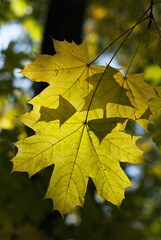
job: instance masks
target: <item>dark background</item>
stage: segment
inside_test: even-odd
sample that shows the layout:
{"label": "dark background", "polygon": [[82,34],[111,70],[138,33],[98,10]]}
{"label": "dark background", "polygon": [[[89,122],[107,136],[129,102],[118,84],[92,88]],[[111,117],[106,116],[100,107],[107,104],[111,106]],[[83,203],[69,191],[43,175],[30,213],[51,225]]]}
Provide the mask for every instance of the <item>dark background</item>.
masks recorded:
{"label": "dark background", "polygon": [[[109,240],[133,240],[137,239],[156,240],[161,240],[161,168],[160,161],[151,141],[151,137],[146,134],[132,123],[129,124],[129,130],[136,134],[142,133],[146,160],[146,164],[137,166],[126,164],[122,165],[135,187],[126,190],[126,198],[123,202],[120,210],[106,201],[101,202],[93,184],[91,180],[89,182],[84,209],[79,208],[68,214],[62,219],[58,212],[52,210],[52,200],[42,200],[45,195],[52,171],[54,166],[48,167],[29,179],[28,174],[15,172],[11,174],[12,164],[9,160],[15,155],[16,149],[12,143],[34,133],[32,130],[27,128],[14,117],[19,115],[30,109],[26,102],[45,88],[44,84],[34,84],[17,73],[25,64],[34,59],[33,51],[54,55],[55,53],[51,37],[60,40],[75,41],[78,45],[86,37],[89,47],[90,55],[92,59],[111,42],[123,32],[132,26],[149,6],[150,1],[146,0],[135,1],[125,0],[120,1],[116,0],[111,1],[99,0],[64,0],[54,1],[42,0],[38,1],[22,0],[4,1],[0,2],[0,84],[0,239],[9,240],[64,240],[94,239]],[[145,72],[145,80],[153,84],[160,85],[161,79],[161,70],[155,65],[151,56],[147,50],[147,36],[141,46],[130,69],[131,73]],[[141,35],[146,24],[142,24],[135,31],[127,43],[123,46],[114,63],[120,65],[126,70],[129,62],[134,52]],[[119,41],[100,59],[103,64],[109,61],[111,55],[118,46]],[[158,25],[161,21],[161,4],[154,5],[154,11]],[[16,29],[21,29],[19,35],[15,36]]]}

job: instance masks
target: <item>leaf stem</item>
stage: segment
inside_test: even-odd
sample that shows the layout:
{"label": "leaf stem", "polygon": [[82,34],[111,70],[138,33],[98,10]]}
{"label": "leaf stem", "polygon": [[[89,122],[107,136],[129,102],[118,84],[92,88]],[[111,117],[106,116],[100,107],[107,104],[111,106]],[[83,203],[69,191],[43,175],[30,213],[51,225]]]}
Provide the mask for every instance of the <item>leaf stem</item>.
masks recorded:
{"label": "leaf stem", "polygon": [[126,72],[125,75],[124,79],[125,78],[126,79],[128,73],[130,68],[135,56],[136,56],[136,54],[140,46],[141,42],[142,42],[149,27],[149,24],[148,26],[144,32],[139,42],[133,55],[130,62]]}
{"label": "leaf stem", "polygon": [[151,0],[150,8],[150,12],[149,17],[150,17],[148,27],[149,29],[151,27],[153,16],[153,0]]}
{"label": "leaf stem", "polygon": [[135,25],[134,25],[119,36],[105,48],[96,58],[89,63],[89,65],[93,64],[105,51],[109,48],[118,40],[127,33],[132,30],[139,24],[146,20],[148,17],[149,19],[149,16],[144,18],[145,19],[142,19],[151,8],[151,5],[140,18]]}

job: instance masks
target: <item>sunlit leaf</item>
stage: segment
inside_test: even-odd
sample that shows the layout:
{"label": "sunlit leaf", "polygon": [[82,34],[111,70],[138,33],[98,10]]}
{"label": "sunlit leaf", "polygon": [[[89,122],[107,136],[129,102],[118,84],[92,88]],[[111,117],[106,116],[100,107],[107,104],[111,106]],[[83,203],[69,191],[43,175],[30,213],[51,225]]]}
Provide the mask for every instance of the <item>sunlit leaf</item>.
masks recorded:
{"label": "sunlit leaf", "polygon": [[[92,90],[84,99],[85,99],[85,103],[82,109],[83,110],[88,110],[88,106],[90,101],[92,100],[92,102],[90,108],[91,110],[94,109],[100,108],[105,109],[108,102],[109,103],[118,103],[122,105],[131,105],[129,100],[127,96],[126,95],[126,90],[120,87],[118,83],[119,82],[116,82],[113,76],[118,72],[116,69],[112,68],[108,68],[105,73],[106,74],[97,74],[87,79],[88,82],[93,85],[93,89]],[[94,99],[93,97],[94,94]],[[101,78],[101,82],[100,80]]]}
{"label": "sunlit leaf", "polygon": [[[38,123],[36,135],[20,141],[16,144],[19,150],[17,156],[13,159],[14,165],[13,171],[27,171],[31,176],[46,167],[55,164],[55,167],[50,182],[46,196],[46,198],[52,198],[54,203],[54,208],[60,211],[62,215],[70,211],[78,205],[83,206],[89,176],[92,178],[102,199],[106,199],[119,207],[124,196],[124,191],[125,187],[130,186],[130,182],[121,168],[118,162],[126,162],[137,163],[142,161],[142,154],[140,150],[136,148],[135,142],[137,138],[133,138],[129,135],[119,131],[117,127],[111,132],[110,131],[114,124],[111,120],[112,127],[110,124],[110,120],[106,136],[104,136],[102,121],[98,122],[95,124],[90,120],[86,125],[84,121],[86,114],[82,113],[77,113],[66,122],[60,126],[58,121],[51,121],[47,123],[42,121]],[[100,144],[100,142],[97,136],[103,139]]]}
{"label": "sunlit leaf", "polygon": [[126,187],[132,185],[124,172],[120,166],[120,162],[138,163],[143,162],[143,156],[141,151],[136,147],[135,143],[138,137],[133,137],[123,131],[122,124],[126,123],[129,119],[136,119],[136,117],[146,117],[145,113],[148,108],[148,101],[157,96],[153,88],[143,81],[143,75],[134,75],[126,79],[115,69],[111,67],[93,66],[88,63],[88,53],[85,40],[80,46],[73,43],[61,42],[54,40],[54,42],[57,54],[53,56],[43,55],[37,55],[37,60],[26,67],[22,72],[25,76],[29,77],[34,81],[44,81],[49,83],[48,87],[32,100],[30,102],[33,106],[32,111],[20,116],[20,120],[35,131],[35,135],[27,138],[16,143],[18,149],[18,153],[13,159],[13,171],[27,171],[30,176],[49,166],[54,164],[54,169],[50,181],[46,196],[53,199],[53,208],[59,210],[62,215],[71,211],[77,206],[83,206],[87,187],[88,179],[92,179],[101,198],[109,201],[119,207],[124,197],[124,192]]}
{"label": "sunlit leaf", "polygon": [[131,75],[125,78],[124,79],[124,75],[120,72],[116,74],[115,75],[114,77],[121,87],[127,90],[127,93],[126,93],[131,103],[136,109],[135,114],[136,118],[140,118],[147,109],[148,107],[148,101],[153,98],[157,97],[157,95],[154,89],[148,84],[144,81],[144,75],[142,74],[137,74]]}
{"label": "sunlit leaf", "polygon": [[45,107],[55,108],[58,107],[59,101],[59,95],[61,95],[71,103],[75,108],[80,109],[83,103],[83,97],[88,94],[89,88],[89,84],[85,79],[94,74],[98,72],[103,72],[105,67],[101,66],[97,66],[89,65],[89,59],[87,45],[85,40],[81,45],[77,45],[73,42],[72,44],[65,41],[60,42],[56,40],[53,40],[55,49],[57,54],[53,56],[47,55],[43,55],[36,54],[36,61],[26,66],[22,73],[27,77],[34,81],[42,82],[40,81],[46,82],[50,84],[44,91],[33,99],[30,103],[33,104],[39,104]]}

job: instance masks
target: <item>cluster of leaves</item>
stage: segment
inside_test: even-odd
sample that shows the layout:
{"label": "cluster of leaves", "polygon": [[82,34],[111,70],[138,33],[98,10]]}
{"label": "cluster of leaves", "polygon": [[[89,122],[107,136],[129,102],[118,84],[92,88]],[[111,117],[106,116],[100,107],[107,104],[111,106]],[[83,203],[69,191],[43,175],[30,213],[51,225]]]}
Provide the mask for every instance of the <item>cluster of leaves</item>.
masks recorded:
{"label": "cluster of leaves", "polygon": [[133,137],[125,132],[126,122],[130,119],[134,120],[148,131],[148,120],[152,120],[157,124],[158,128],[154,136],[154,141],[160,147],[158,135],[160,132],[158,120],[160,116],[159,106],[160,96],[155,89],[145,82],[142,74],[136,74],[126,77],[118,70],[109,66],[105,67],[101,66],[92,65],[89,61],[88,51],[86,41],[79,45],[62,41],[53,40],[56,51],[56,55],[53,56],[36,54],[37,58],[36,61],[26,66],[22,73],[33,81],[46,82],[50,85],[43,91],[29,102],[33,107],[33,111],[20,116],[20,120],[35,131],[35,135],[15,143],[19,150],[17,155],[13,160],[14,166],[13,171],[27,171],[30,177],[42,169],[53,164],[55,165],[46,195],[46,198],[52,198],[54,203],[54,209],[59,210],[62,215],[68,213],[78,205],[83,206],[89,177],[92,179],[101,198],[109,201],[118,206],[120,205],[124,196],[124,189],[128,186],[132,185],[124,172],[120,166],[120,162],[139,163],[144,161],[143,155],[141,150],[137,148],[135,143],[138,137]]}

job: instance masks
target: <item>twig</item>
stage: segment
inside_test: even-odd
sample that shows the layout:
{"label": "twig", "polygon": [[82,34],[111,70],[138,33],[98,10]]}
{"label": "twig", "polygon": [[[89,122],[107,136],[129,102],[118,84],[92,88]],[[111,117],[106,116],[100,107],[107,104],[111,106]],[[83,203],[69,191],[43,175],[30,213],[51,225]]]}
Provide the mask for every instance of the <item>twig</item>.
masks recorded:
{"label": "twig", "polygon": [[151,27],[153,15],[153,0],[151,0],[150,11],[149,18],[150,16],[148,27],[149,29]]}
{"label": "twig", "polygon": [[140,40],[134,53],[128,67],[124,78],[126,79],[128,73],[130,68],[135,56],[136,56],[136,54],[140,46],[141,42],[142,42],[149,27],[149,24],[148,26],[144,32]]}

